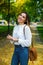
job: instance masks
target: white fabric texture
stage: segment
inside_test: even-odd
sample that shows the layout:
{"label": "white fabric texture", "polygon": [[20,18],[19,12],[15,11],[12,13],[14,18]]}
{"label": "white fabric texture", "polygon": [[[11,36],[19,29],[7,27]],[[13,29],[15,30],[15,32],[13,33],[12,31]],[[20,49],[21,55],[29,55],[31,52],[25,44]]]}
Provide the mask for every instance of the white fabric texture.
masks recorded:
{"label": "white fabric texture", "polygon": [[[24,25],[16,25],[13,30],[13,36],[12,34],[13,38],[17,38],[18,40],[18,42],[9,41],[12,43],[14,43],[14,45],[21,45],[23,47],[29,47],[31,45],[32,39],[32,34],[30,29],[29,26],[28,26],[24,24]],[[25,25],[25,32],[26,39],[24,38],[24,34],[23,29]]]}

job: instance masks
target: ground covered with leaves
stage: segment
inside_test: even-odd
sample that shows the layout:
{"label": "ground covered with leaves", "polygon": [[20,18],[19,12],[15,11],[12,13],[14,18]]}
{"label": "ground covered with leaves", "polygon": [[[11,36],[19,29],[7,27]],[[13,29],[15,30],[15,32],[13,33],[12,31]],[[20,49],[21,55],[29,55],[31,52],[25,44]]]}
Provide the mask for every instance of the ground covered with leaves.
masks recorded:
{"label": "ground covered with leaves", "polygon": [[[3,38],[0,38],[0,65],[11,65],[11,61],[14,49],[14,45],[12,44],[5,38],[1,39]],[[33,62],[35,63],[34,64],[30,61],[29,60],[28,65],[43,65],[43,43],[35,43],[35,46],[37,50],[38,56],[37,60]]]}

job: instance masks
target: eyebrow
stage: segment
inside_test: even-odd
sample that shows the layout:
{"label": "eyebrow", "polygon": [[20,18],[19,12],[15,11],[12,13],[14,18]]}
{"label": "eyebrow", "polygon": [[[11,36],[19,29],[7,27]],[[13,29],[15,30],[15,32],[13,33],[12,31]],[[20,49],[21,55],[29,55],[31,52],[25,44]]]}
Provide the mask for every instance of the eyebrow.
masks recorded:
{"label": "eyebrow", "polygon": [[22,15],[25,19],[26,17],[21,14],[19,15]]}

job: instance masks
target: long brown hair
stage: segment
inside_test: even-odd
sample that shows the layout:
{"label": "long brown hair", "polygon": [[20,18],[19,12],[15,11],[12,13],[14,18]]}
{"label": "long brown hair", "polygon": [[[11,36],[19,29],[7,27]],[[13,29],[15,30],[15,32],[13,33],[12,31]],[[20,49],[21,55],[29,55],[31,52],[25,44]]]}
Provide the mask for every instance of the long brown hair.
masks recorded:
{"label": "long brown hair", "polygon": [[30,25],[30,18],[27,12],[21,12],[26,14],[26,19],[24,23],[24,24],[29,25]]}
{"label": "long brown hair", "polygon": [[[27,12],[21,12],[20,14],[19,12],[19,16],[21,13],[25,13],[26,15],[26,19],[24,23],[24,24],[29,25],[30,25],[30,18]],[[17,20],[16,23],[18,24]]]}

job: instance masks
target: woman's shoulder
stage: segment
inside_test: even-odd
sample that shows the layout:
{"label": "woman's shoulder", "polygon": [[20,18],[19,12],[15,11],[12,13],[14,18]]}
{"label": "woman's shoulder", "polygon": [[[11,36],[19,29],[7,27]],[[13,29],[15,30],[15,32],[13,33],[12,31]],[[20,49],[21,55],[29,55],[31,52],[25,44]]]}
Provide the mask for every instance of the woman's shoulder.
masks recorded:
{"label": "woman's shoulder", "polygon": [[27,32],[32,35],[31,32],[30,26],[26,25],[26,32]]}
{"label": "woman's shoulder", "polygon": [[15,24],[14,29],[17,29],[18,27],[18,25],[16,25]]}
{"label": "woman's shoulder", "polygon": [[17,24],[13,27],[17,27],[18,25]]}
{"label": "woman's shoulder", "polygon": [[26,29],[30,29],[30,28],[27,24],[25,27]]}
{"label": "woman's shoulder", "polygon": [[17,23],[14,27],[14,28],[18,28],[18,27]]}

